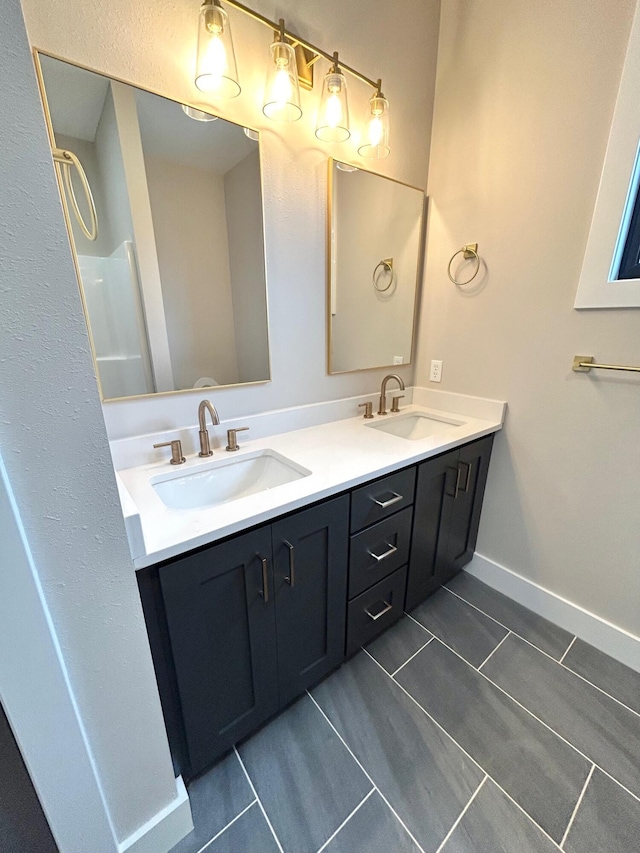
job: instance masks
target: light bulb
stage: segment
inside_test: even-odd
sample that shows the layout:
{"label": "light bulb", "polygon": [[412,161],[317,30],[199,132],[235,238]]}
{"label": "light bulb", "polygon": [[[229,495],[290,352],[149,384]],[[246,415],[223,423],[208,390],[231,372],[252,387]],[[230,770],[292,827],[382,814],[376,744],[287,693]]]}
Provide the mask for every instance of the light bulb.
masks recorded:
{"label": "light bulb", "polygon": [[379,145],[382,138],[383,132],[382,123],[379,117],[375,116],[370,120],[368,131],[368,140],[370,145],[375,146]]}
{"label": "light bulb", "polygon": [[285,41],[284,26],[284,21],[280,20],[280,31],[275,42],[271,44],[270,49],[272,60],[268,67],[263,112],[269,118],[276,121],[289,122],[298,120],[302,115],[297,69],[293,47]]}
{"label": "light bulb", "polygon": [[288,72],[286,67],[281,67],[276,72],[272,89],[272,96],[275,103],[280,106],[284,106],[291,97],[292,88]]}
{"label": "light bulb", "polygon": [[205,0],[200,10],[198,36],[198,45],[195,84],[201,91],[229,98],[237,96],[240,92],[232,36],[227,14],[219,4],[219,0]]}
{"label": "light bulb", "polygon": [[346,79],[340,70],[337,59],[337,54],[334,54],[334,64],[324,79],[323,88],[315,133],[318,139],[328,142],[345,142],[350,136]]}
{"label": "light bulb", "polygon": [[339,125],[342,118],[342,108],[340,100],[336,93],[332,93],[328,99],[325,113],[327,122],[330,127],[335,128]]}
{"label": "light bulb", "polygon": [[385,157],[390,153],[389,140],[389,104],[380,91],[381,81],[378,81],[378,89],[368,102],[365,114],[362,140],[358,148],[358,152],[362,157],[370,159],[379,159]]}
{"label": "light bulb", "polygon": [[204,63],[208,69],[207,74],[199,78],[200,82],[198,85],[201,90],[209,92],[218,90],[221,86],[224,74],[227,68],[227,60],[225,46],[217,32],[210,40],[205,51]]}

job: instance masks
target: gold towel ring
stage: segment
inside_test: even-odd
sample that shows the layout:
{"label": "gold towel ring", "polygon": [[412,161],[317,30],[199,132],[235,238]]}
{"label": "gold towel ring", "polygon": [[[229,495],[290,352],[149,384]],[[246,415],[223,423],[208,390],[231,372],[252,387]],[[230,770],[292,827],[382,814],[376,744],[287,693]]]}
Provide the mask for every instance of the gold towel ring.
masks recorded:
{"label": "gold towel ring", "polygon": [[[447,272],[449,278],[451,282],[458,286],[463,286],[469,284],[478,274],[480,267],[480,259],[477,250],[479,244],[475,243],[466,245],[454,253],[449,262]],[[461,253],[463,254],[465,259],[469,260],[475,257],[476,261],[476,269],[469,279],[465,281],[458,281],[451,275],[451,266],[456,256]]]}
{"label": "gold towel ring", "polygon": [[[94,201],[86,174],[79,160],[73,152],[63,149],[53,148],[52,152],[54,160],[62,165],[62,175],[71,207],[82,231],[90,241],[95,241],[98,234],[97,214]],[[72,181],[70,172],[72,164],[77,169],[83,188],[89,210],[91,222],[89,228],[85,223],[79,208]]]}
{"label": "gold towel ring", "polygon": [[[393,282],[393,258],[388,258],[379,262],[374,269],[372,279],[373,285],[375,290],[382,293],[388,291]],[[382,267],[383,271],[391,274],[388,283],[386,287],[378,287],[378,280],[376,274],[380,267]]]}

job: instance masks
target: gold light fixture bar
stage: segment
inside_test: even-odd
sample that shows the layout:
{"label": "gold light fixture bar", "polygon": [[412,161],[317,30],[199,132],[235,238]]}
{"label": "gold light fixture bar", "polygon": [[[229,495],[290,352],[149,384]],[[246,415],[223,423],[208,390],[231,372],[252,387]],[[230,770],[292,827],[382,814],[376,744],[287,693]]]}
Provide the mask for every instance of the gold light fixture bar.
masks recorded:
{"label": "gold light fixture bar", "polygon": [[[307,50],[312,52],[316,56],[307,64],[310,66],[315,62],[317,57],[321,56],[333,64],[334,56],[313,44],[301,38],[297,35],[285,29],[284,34],[294,45],[297,44]],[[236,0],[224,0],[225,4],[243,12],[255,20],[275,31],[279,31],[279,24],[262,15]],[[367,77],[352,67],[340,61],[340,68],[348,72],[377,91],[379,87],[379,81],[375,81]]]}

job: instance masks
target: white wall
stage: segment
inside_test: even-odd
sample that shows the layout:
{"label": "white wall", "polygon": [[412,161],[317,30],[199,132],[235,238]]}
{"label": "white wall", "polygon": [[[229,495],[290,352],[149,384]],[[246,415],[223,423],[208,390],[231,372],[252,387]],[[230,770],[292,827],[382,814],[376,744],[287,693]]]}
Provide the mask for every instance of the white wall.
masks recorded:
{"label": "white wall", "polygon": [[269,343],[266,328],[267,308],[263,218],[262,211],[261,174],[259,152],[257,148],[224,175],[224,187],[228,245],[239,382],[269,379]]}
{"label": "white wall", "polygon": [[176,389],[191,388],[200,377],[210,376],[220,384],[235,383],[238,378],[225,208],[225,191],[223,178],[208,171],[150,156],[145,151],[145,166],[152,212],[173,376]]}
{"label": "white wall", "polygon": [[[176,799],[177,794],[145,629],[112,470],[76,278],[73,267],[29,47],[17,0],[11,0],[3,5],[3,25],[0,29],[0,149],[0,265],[2,269],[2,310],[0,314],[0,449],[45,599],[89,747],[89,755],[106,808],[104,821],[111,822],[116,839],[120,842]],[[19,700],[40,696],[42,717],[50,731],[51,708],[31,682],[46,677],[33,660],[23,671],[23,689],[9,701],[3,702],[17,732],[20,726]],[[62,719],[48,759],[63,789],[76,772],[73,749],[66,758],[57,750],[69,734]],[[76,815],[74,829],[80,829],[96,807],[95,790],[68,784]],[[2,537],[2,582],[16,572],[16,587],[26,568],[26,560],[12,560]],[[3,659],[20,660],[23,651],[2,640]],[[84,844],[68,844],[63,853],[85,853],[92,846],[85,836]],[[96,823],[96,851],[109,849]],[[47,812],[54,831],[57,819]],[[40,780],[34,775],[36,789],[41,790]],[[24,607],[19,616],[30,619]]]}
{"label": "white wall", "polygon": [[[574,354],[591,354],[606,362],[640,363],[640,316],[637,310],[575,312],[573,305],[635,2],[598,0],[583,4],[545,0],[529,4],[498,0],[473,3],[451,0],[443,5],[429,187],[431,205],[426,274],[428,297],[424,304],[417,384],[427,384],[429,359],[444,359],[442,389],[508,400],[507,428],[497,438],[489,478],[478,545],[478,552],[640,636],[639,592],[640,518],[640,387],[633,375],[575,374],[570,370]],[[476,240],[487,270],[478,287],[456,289],[446,278],[447,263],[455,249]]]}
{"label": "white wall", "polygon": [[[104,192],[103,201],[109,226],[110,245],[103,255],[107,258],[122,243],[133,239],[134,233],[122,152],[117,123],[112,90],[108,88],[100,120],[96,131],[95,146],[102,187]],[[84,253],[79,245],[78,252]]]}
{"label": "white wall", "polygon": [[[333,179],[333,237],[335,296],[332,307],[332,370],[336,372],[365,368],[371,365],[393,365],[395,356],[402,357],[405,363],[410,363],[413,329],[424,196],[420,192],[401,184],[382,179],[365,171],[347,172],[335,169]],[[388,258],[393,260],[393,277],[377,264]],[[373,286],[374,273],[378,288],[389,288],[382,293]]]}
{"label": "white wall", "polygon": [[[230,10],[243,93],[221,107],[224,117],[262,129],[272,380],[271,384],[218,391],[214,397],[222,418],[374,391],[386,370],[340,376],[326,376],[325,287],[325,224],[327,157],[336,155],[359,162],[354,147],[322,144],[313,136],[319,89],[302,94],[304,118],[285,129],[262,116],[261,108],[271,31],[241,13]],[[253,0],[255,9],[275,19],[284,11],[289,27],[330,50],[339,50],[346,61],[373,77],[381,76],[392,109],[391,156],[378,164],[381,172],[420,187],[426,182],[437,44],[439,0],[400,0],[391,6],[382,0],[319,3],[305,0],[284,7],[273,0]],[[61,0],[54,5],[24,0],[23,5],[31,43],[55,54],[150,89],[180,102],[202,99],[193,84],[198,8],[189,0],[163,1],[144,14],[127,0],[100,3],[95,0]],[[105,419],[112,438],[195,424],[199,392],[149,400],[112,403],[105,406]],[[348,81],[354,125],[359,126],[371,90],[351,77]],[[327,65],[319,61],[315,69],[321,77]],[[402,368],[404,379],[411,380],[412,368]]]}

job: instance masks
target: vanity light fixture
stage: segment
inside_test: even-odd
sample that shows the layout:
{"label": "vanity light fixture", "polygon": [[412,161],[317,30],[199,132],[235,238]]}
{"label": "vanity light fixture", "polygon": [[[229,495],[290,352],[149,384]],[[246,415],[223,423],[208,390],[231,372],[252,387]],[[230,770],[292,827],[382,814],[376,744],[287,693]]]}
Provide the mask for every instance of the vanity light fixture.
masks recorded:
{"label": "vanity light fixture", "polygon": [[[302,116],[299,87],[313,89],[313,65],[320,57],[332,64],[324,79],[315,133],[323,141],[338,143],[347,141],[351,137],[345,71],[370,86],[375,92],[368,102],[364,129],[358,151],[364,157],[370,159],[386,157],[389,153],[389,104],[382,94],[380,80],[374,81],[343,62],[339,63],[337,53],[329,53],[285,29],[284,22],[281,18],[278,24],[236,0],[225,0],[226,5],[243,12],[274,31],[276,36],[270,48],[270,58],[263,110],[264,114],[273,120],[291,122]],[[228,17],[218,0],[205,0],[200,10],[196,86],[201,90],[228,97],[235,97],[240,91]]]}
{"label": "vanity light fixture", "polygon": [[207,112],[185,104],[182,104],[182,109],[186,115],[192,119],[202,122],[207,122],[216,121],[218,117]]}
{"label": "vanity light fixture", "polygon": [[272,61],[268,66],[263,113],[272,120],[284,122],[292,122],[298,120],[302,115],[296,59],[294,49],[286,40],[284,19],[280,19],[278,32],[274,41],[270,47]]}
{"label": "vanity light fixture", "polygon": [[338,53],[333,53],[333,65],[325,76],[315,132],[316,137],[325,142],[344,142],[350,138],[349,120],[346,79],[339,65],[338,58]]}
{"label": "vanity light fixture", "polygon": [[389,105],[381,90],[381,80],[377,80],[377,90],[369,101],[365,114],[364,123],[364,131],[361,143],[358,148],[358,152],[363,158],[374,159],[380,159],[386,157],[390,153],[389,140]]}
{"label": "vanity light fixture", "polygon": [[227,13],[220,5],[220,0],[206,0],[200,7],[199,17],[198,40],[195,85],[202,91],[226,98],[233,98],[240,94],[241,89],[239,83],[231,30]]}

